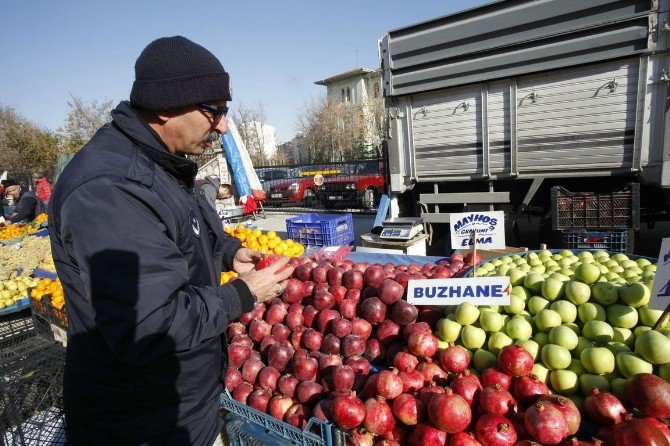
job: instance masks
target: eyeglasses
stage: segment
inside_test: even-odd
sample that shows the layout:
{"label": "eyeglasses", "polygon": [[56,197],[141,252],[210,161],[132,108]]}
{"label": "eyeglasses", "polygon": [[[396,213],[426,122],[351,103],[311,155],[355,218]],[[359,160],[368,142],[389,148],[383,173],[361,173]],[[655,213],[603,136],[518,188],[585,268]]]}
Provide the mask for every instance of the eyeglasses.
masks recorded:
{"label": "eyeglasses", "polygon": [[198,104],[198,107],[211,113],[213,122],[218,123],[223,117],[227,116],[227,114],[229,109],[227,105],[216,106],[205,104]]}

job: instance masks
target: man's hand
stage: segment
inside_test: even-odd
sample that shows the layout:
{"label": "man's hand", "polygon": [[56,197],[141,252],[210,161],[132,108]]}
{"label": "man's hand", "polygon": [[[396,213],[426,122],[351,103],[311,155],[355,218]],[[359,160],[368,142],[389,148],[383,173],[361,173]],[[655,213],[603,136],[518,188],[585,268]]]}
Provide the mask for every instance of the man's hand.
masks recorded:
{"label": "man's hand", "polygon": [[[240,275],[239,280],[243,280],[247,285],[256,298],[256,302],[261,303],[281,295],[286,285],[287,279],[292,275],[294,268],[288,265],[289,258],[283,257],[267,267],[259,271],[253,270]],[[277,272],[285,267],[284,271]]]}
{"label": "man's hand", "polygon": [[233,270],[239,274],[245,273],[254,269],[255,265],[260,261],[263,255],[261,252],[254,250],[246,248],[240,248],[237,252],[234,259],[233,266]]}

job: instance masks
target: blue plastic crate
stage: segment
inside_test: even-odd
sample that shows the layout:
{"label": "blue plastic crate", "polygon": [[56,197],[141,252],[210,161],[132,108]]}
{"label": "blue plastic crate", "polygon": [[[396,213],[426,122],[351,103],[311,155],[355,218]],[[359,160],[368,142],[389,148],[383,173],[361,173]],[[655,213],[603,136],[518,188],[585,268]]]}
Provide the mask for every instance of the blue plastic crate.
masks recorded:
{"label": "blue plastic crate", "polygon": [[[251,439],[256,438],[261,439],[265,437],[278,438],[283,442],[276,442],[277,446],[344,446],[346,442],[346,435],[342,430],[338,429],[331,423],[312,417],[303,431],[296,427],[246,405],[234,400],[227,390],[221,394],[220,400],[222,408],[244,420],[244,423],[237,422],[226,428],[229,435],[230,445],[243,446],[262,444],[275,444],[276,441],[261,442],[252,442]],[[238,417],[232,417],[231,421],[235,421]],[[264,433],[261,438],[260,433]]]}
{"label": "blue plastic crate", "polygon": [[286,220],[288,237],[307,246],[346,246],[352,244],[354,240],[354,231],[352,215],[350,213],[342,214],[322,214],[310,213],[299,216],[290,218]]}

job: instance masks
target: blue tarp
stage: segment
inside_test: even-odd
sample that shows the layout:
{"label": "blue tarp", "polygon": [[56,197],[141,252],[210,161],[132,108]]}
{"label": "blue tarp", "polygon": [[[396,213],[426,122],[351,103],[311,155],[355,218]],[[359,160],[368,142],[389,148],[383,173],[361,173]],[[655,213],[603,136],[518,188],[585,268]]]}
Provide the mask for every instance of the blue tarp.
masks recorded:
{"label": "blue tarp", "polygon": [[354,262],[368,262],[384,264],[388,262],[398,265],[403,264],[403,265],[415,263],[421,266],[424,264],[429,262],[436,263],[441,260],[450,260],[446,257],[434,256],[415,256],[396,254],[370,253],[359,252],[351,252],[346,258]]}
{"label": "blue tarp", "polygon": [[222,144],[226,154],[226,160],[231,169],[233,178],[239,197],[244,197],[253,195],[245,170],[244,164],[241,158],[238,147],[230,131],[221,136]]}

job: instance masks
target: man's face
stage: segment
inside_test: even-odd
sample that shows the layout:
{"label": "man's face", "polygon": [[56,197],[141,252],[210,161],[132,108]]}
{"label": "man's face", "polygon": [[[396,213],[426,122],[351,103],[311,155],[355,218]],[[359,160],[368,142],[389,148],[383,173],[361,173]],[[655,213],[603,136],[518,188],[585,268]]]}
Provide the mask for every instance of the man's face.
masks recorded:
{"label": "man's face", "polygon": [[[214,120],[211,112],[195,106],[186,109],[180,113],[171,117],[169,128],[166,128],[166,133],[164,136],[164,141],[172,153],[191,155],[199,155],[212,145],[212,138],[218,139],[218,136],[227,132],[228,128],[225,116],[217,121]],[[213,102],[212,105],[226,105],[225,101]]]}
{"label": "man's face", "polygon": [[11,186],[6,189],[6,196],[12,196],[16,201],[19,197],[20,191],[20,187],[18,186]]}
{"label": "man's face", "polygon": [[229,189],[225,187],[220,187],[218,193],[217,198],[222,200],[230,198],[232,196]]}

